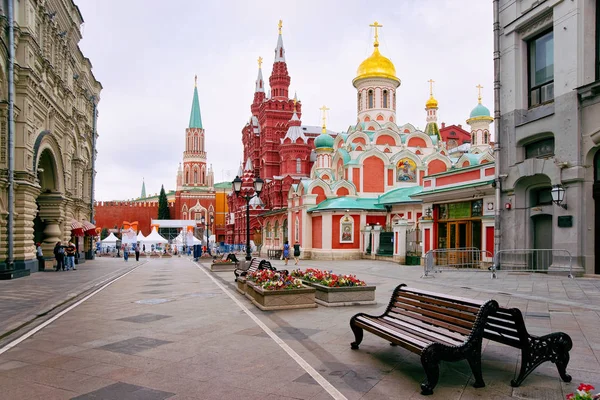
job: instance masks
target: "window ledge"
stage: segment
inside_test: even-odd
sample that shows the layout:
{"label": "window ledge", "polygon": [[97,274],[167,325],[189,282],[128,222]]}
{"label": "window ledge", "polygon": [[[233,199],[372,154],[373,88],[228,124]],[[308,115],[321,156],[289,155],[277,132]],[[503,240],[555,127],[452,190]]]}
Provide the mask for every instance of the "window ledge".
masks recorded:
{"label": "window ledge", "polygon": [[516,126],[518,127],[554,114],[555,112],[555,105],[553,99],[551,102],[547,102],[536,106],[527,110],[521,110],[521,112],[516,115]]}
{"label": "window ledge", "polygon": [[581,101],[592,99],[600,95],[600,80],[596,80],[596,81],[586,85],[577,88],[578,94]]}

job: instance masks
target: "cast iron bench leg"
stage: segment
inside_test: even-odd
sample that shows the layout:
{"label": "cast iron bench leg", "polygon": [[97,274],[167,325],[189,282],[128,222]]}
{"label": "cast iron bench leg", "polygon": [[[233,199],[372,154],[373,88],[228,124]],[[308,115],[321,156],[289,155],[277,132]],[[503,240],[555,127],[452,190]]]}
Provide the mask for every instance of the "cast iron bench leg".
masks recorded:
{"label": "cast iron bench leg", "polygon": [[425,381],[421,383],[421,395],[429,395],[433,394],[433,390],[437,384],[439,379],[439,350],[435,343],[426,347],[421,355],[421,362],[423,367],[425,371],[426,377]]}

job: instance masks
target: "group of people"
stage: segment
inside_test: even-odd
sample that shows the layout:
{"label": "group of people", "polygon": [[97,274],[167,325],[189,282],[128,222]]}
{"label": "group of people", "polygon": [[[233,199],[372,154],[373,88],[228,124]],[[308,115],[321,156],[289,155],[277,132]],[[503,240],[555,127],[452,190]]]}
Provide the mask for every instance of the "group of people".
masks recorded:
{"label": "group of people", "polygon": [[55,271],[61,271],[78,270],[75,266],[75,258],[77,250],[75,245],[71,242],[66,245],[62,245],[62,241],[58,241],[54,248],[54,254],[56,261],[56,267]]}
{"label": "group of people", "polygon": [[[290,253],[290,246],[288,241],[285,241],[283,248],[283,251],[282,258],[285,262],[285,265],[289,265],[288,264]],[[300,245],[297,239],[293,246],[293,257],[295,261],[295,265],[298,265],[298,261],[300,256]]]}

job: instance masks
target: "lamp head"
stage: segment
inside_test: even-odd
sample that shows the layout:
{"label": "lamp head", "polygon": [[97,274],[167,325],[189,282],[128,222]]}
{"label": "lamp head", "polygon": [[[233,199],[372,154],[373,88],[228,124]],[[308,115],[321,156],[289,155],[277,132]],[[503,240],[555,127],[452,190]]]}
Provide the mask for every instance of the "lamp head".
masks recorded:
{"label": "lamp head", "polygon": [[239,176],[236,176],[232,183],[233,191],[237,194],[235,195],[239,195],[240,191],[241,191],[242,181]]}
{"label": "lamp head", "polygon": [[256,196],[260,196],[260,194],[263,188],[264,182],[260,177],[257,177],[254,182],[254,187],[256,194]]}

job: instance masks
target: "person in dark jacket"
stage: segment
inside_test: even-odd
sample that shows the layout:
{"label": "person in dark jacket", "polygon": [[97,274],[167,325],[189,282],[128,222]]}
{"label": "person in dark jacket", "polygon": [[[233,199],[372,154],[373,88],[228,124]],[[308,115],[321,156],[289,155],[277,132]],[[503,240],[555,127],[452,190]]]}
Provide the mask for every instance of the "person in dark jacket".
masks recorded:
{"label": "person in dark jacket", "polygon": [[295,265],[298,265],[298,261],[300,254],[300,245],[298,241],[299,240],[296,240],[293,246],[293,256],[295,261]]}
{"label": "person in dark jacket", "polygon": [[64,246],[62,246],[60,241],[58,241],[55,246],[53,252],[54,255],[56,260],[57,265],[56,266],[56,271],[65,270],[65,266],[64,259],[65,255],[64,250]]}
{"label": "person in dark jacket", "polygon": [[136,246],[135,244],[135,257],[136,261],[139,261],[140,251],[140,247],[138,243]]}
{"label": "person in dark jacket", "polygon": [[77,250],[75,245],[71,242],[69,242],[67,246],[65,251],[66,253],[66,270],[68,271],[72,269],[73,270],[78,270],[75,266],[75,255]]}

